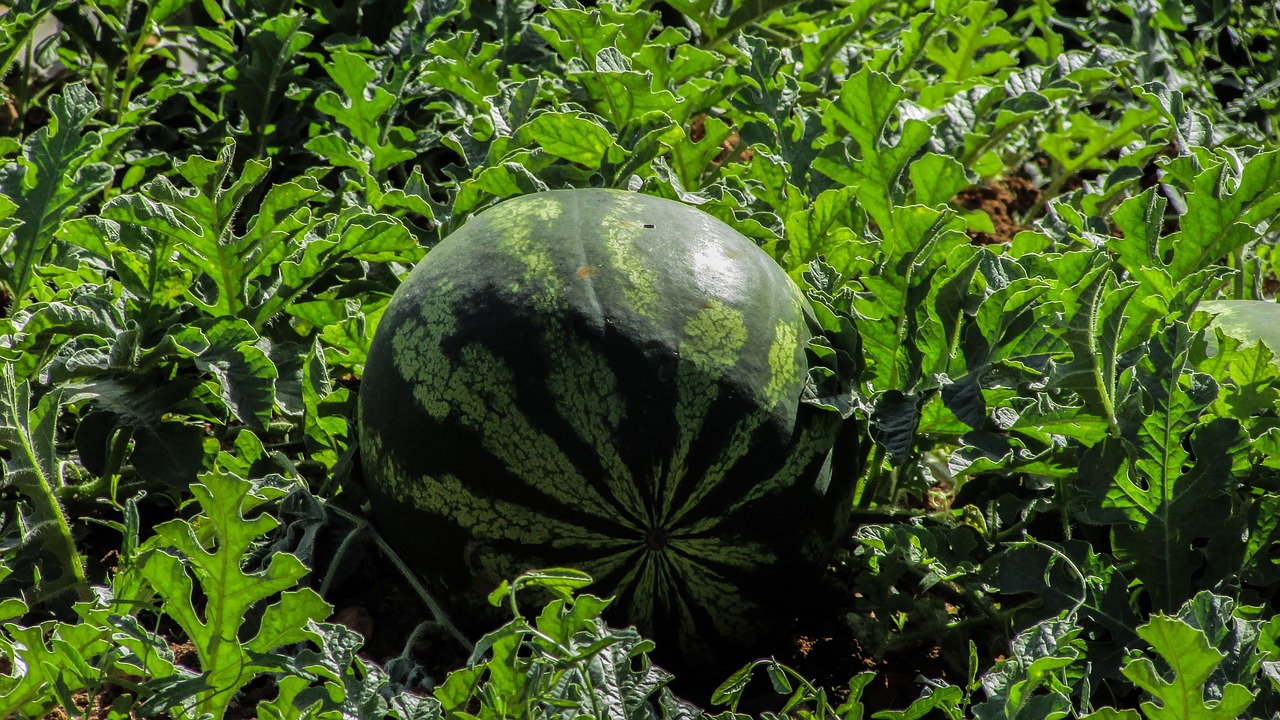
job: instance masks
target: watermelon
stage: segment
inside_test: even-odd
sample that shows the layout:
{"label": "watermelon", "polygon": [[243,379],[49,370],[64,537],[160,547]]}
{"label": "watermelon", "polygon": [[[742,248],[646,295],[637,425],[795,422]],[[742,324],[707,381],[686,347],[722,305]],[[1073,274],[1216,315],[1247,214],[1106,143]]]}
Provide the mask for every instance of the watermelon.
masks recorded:
{"label": "watermelon", "polygon": [[1246,346],[1262,341],[1274,355],[1271,362],[1280,365],[1280,305],[1273,301],[1239,300],[1214,300],[1200,302],[1196,308],[1213,316],[1205,337],[1208,342],[1208,353],[1211,357],[1217,353],[1217,338],[1214,328],[1220,329],[1225,335],[1239,340]]}
{"label": "watermelon", "polygon": [[848,510],[850,481],[830,468],[840,417],[802,401],[808,372],[806,346],[810,336],[806,300],[791,279],[757,246],[721,222],[681,203],[624,191],[584,189],[545,192],[507,200],[479,214],[432,249],[395,292],[372,341],[359,395],[359,448],[376,525],[456,619],[473,628],[502,618],[484,599],[497,584],[533,567],[575,567],[595,577],[594,592],[616,597],[605,618],[637,628],[690,661],[703,661],[766,636],[797,611],[790,604],[821,574]]}

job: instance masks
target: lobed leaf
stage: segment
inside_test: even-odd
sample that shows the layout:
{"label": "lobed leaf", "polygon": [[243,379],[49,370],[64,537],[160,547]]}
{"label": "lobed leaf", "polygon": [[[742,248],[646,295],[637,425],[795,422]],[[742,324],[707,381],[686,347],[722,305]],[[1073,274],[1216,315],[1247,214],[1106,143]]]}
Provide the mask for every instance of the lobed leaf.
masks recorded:
{"label": "lobed leaf", "polygon": [[64,488],[64,476],[56,442],[58,417],[63,404],[63,394],[60,388],[46,394],[33,404],[31,384],[17,381],[12,366],[5,364],[0,369],[0,445],[6,456],[0,463],[4,471],[0,481],[0,488],[22,494],[29,508],[23,512],[23,524],[27,531],[20,540],[21,545],[38,545],[52,557],[54,564],[41,573],[37,586],[29,589],[29,597],[37,601],[63,592],[74,591],[83,599],[89,594],[83,561],[76,546],[66,514],[59,499],[59,492]]}
{"label": "lobed leaf", "polygon": [[1225,686],[1218,700],[1206,700],[1205,685],[1213,671],[1223,660],[1222,654],[1209,645],[1204,632],[1181,620],[1156,614],[1148,623],[1138,627],[1137,632],[1169,667],[1171,673],[1160,673],[1150,658],[1134,657],[1123,669],[1124,675],[1156,699],[1142,703],[1143,714],[1151,720],[1161,720],[1192,717],[1212,720],[1237,718],[1252,702],[1254,693],[1244,686],[1232,683]]}
{"label": "lobed leaf", "polygon": [[[276,520],[262,513],[249,520],[243,513],[251,500],[252,484],[235,476],[215,473],[205,475],[191,489],[202,511],[210,542],[202,541],[203,530],[184,520],[171,520],[156,527],[156,538],[148,543],[140,564],[141,572],[164,601],[165,612],[173,617],[196,648],[202,675],[209,689],[199,693],[196,713],[209,712],[221,718],[236,691],[259,673],[274,668],[257,664],[255,656],[304,638],[308,621],[322,621],[332,609],[311,589],[290,591],[308,571],[293,554],[274,554],[264,571],[245,572],[242,566],[252,544],[276,526]],[[251,609],[264,611],[253,637],[243,637],[241,630]],[[191,600],[197,582],[206,601],[198,612]],[[279,601],[263,607],[263,602],[279,594]]]}
{"label": "lobed leaf", "polygon": [[25,302],[37,268],[45,259],[60,223],[109,182],[112,175],[111,165],[93,160],[103,144],[98,132],[84,132],[100,105],[83,82],[65,85],[60,95],[51,100],[52,122],[32,135],[25,144],[22,161],[0,165],[0,189],[14,207],[10,215],[18,224],[8,239],[0,243],[3,278],[19,302]]}

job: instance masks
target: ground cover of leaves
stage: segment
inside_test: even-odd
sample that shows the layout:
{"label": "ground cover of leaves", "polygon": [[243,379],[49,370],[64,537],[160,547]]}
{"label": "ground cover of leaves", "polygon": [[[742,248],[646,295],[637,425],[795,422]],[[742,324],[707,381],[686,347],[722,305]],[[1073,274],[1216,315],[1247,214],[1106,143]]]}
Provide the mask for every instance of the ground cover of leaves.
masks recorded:
{"label": "ground cover of leaves", "polygon": [[[773,711],[796,717],[1127,718],[1274,716],[1280,707],[1280,371],[1269,346],[1219,331],[1198,307],[1207,300],[1274,302],[1280,267],[1280,18],[1273,3],[947,0],[573,2],[552,0],[21,0],[5,6],[0,35],[0,717],[675,717]],[[758,243],[801,285],[816,311],[810,400],[846,422],[845,447],[860,465],[851,531],[819,593],[797,597],[784,641],[730,667],[668,675],[653,664],[679,664],[630,630],[605,625],[585,579],[566,569],[521,576],[493,597],[528,611],[483,638],[452,629],[367,522],[352,421],[370,337],[404,273],[467,218],[507,197],[560,187],[619,187],[696,205]]]}

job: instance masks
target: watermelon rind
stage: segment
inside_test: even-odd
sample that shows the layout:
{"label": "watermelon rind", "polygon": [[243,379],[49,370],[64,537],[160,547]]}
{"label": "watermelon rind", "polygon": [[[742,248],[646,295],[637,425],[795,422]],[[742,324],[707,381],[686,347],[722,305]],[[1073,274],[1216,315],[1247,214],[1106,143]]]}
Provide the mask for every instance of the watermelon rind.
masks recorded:
{"label": "watermelon rind", "polygon": [[1199,302],[1197,310],[1206,312],[1212,316],[1206,337],[1209,357],[1217,354],[1218,344],[1215,329],[1221,330],[1227,336],[1237,339],[1247,346],[1262,341],[1273,354],[1272,362],[1280,366],[1280,305],[1273,301],[1249,300],[1212,300]]}
{"label": "watermelon rind", "polygon": [[805,297],[775,262],[750,241],[711,216],[674,201],[617,190],[572,190],[540,193],[505,201],[473,218],[431,250],[394,295],[373,339],[360,391],[359,429],[363,467],[378,528],[455,615],[479,628],[500,618],[483,600],[498,583],[536,567],[576,567],[596,577],[595,592],[617,596],[606,617],[633,625],[691,659],[710,659],[726,647],[748,645],[784,624],[798,590],[819,577],[847,510],[849,483],[829,469],[840,416],[800,402],[807,375]]}

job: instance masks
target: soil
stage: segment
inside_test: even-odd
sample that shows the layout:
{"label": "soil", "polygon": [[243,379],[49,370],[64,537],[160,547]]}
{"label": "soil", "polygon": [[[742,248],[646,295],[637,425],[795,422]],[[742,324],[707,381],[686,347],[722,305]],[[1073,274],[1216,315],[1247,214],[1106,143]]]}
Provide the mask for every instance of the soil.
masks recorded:
{"label": "soil", "polygon": [[[711,161],[713,165],[718,166],[727,160],[732,158],[738,162],[746,162],[750,160],[754,152],[749,148],[743,149],[733,158],[734,152],[740,142],[740,138],[736,130],[732,130],[730,134],[721,144],[722,151]],[[705,125],[706,115],[699,115],[691,121],[688,135],[691,141],[696,143],[701,141],[706,136]]]}
{"label": "soil", "polygon": [[959,207],[969,211],[979,210],[984,212],[991,218],[994,228],[993,234],[970,229],[969,235],[976,244],[998,244],[1011,242],[1016,233],[1031,229],[1018,223],[1017,218],[1026,217],[1032,209],[1041,202],[1041,192],[1028,178],[1018,175],[1011,175],[993,182],[986,183],[961,190],[953,201]]}

